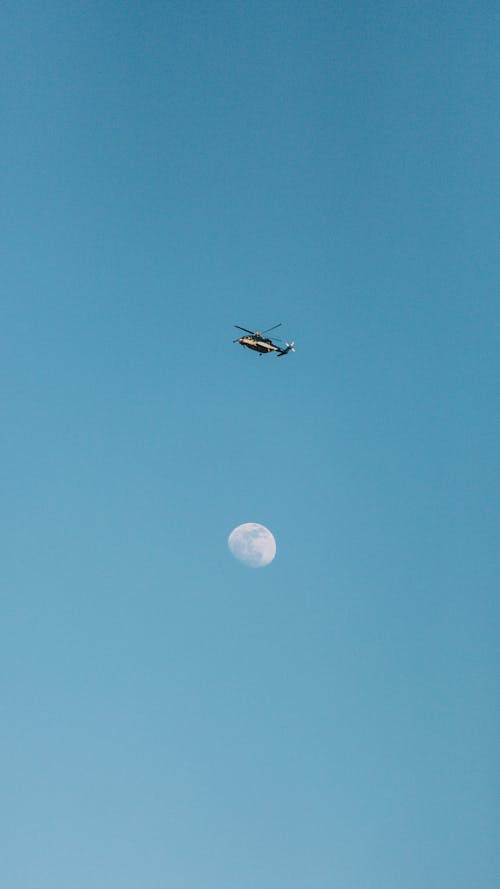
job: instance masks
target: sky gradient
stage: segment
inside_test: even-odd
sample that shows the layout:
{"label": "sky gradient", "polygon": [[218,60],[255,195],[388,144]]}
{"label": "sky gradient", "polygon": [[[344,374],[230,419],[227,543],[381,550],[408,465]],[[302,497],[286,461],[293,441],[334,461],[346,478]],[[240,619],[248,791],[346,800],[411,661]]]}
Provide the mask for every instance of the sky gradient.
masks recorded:
{"label": "sky gradient", "polygon": [[[0,626],[1,733],[0,889],[493,889],[497,882],[493,698],[496,554],[494,286],[499,276],[495,252],[493,3],[249,2],[35,3],[2,3],[2,310],[0,366],[2,380]],[[230,557],[229,531],[245,521],[265,524],[276,537],[277,556],[268,567],[254,572]],[[258,330],[279,323],[297,354],[261,357],[232,343],[235,324]]]}

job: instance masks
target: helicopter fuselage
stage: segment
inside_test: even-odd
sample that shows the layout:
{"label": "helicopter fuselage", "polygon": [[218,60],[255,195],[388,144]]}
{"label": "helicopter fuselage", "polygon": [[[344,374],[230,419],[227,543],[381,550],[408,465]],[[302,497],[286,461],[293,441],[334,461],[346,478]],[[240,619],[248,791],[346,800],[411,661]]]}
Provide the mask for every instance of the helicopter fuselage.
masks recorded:
{"label": "helicopter fuselage", "polygon": [[274,345],[270,339],[251,336],[244,336],[236,341],[243,346],[258,352],[262,354],[266,354],[275,351],[282,351],[275,345]]}

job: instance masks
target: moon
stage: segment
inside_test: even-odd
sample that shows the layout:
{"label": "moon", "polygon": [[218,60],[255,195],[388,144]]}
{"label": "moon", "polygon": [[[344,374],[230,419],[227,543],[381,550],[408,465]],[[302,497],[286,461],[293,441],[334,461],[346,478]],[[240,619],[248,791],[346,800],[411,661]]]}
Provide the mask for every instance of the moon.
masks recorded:
{"label": "moon", "polygon": [[266,567],[276,556],[276,541],[270,530],[263,525],[256,523],[245,523],[236,527],[230,534],[228,538],[228,546],[233,556],[248,566],[254,568]]}

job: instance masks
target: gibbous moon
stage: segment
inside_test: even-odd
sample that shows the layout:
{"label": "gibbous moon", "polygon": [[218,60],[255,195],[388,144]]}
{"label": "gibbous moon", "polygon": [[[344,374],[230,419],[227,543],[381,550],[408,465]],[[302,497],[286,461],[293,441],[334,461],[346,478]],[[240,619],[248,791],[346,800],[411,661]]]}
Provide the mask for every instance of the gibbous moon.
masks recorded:
{"label": "gibbous moon", "polygon": [[266,566],[274,559],[276,552],[276,544],[273,534],[263,525],[256,523],[245,523],[235,528],[228,537],[228,546],[234,557],[250,567],[257,568]]}

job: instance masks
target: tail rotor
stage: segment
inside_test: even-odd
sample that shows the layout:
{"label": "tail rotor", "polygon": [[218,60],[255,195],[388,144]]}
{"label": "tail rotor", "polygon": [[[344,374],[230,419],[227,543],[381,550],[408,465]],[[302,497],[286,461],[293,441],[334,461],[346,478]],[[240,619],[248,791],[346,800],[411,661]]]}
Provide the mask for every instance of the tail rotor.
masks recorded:
{"label": "tail rotor", "polygon": [[285,348],[281,349],[279,354],[278,357],[282,357],[290,352],[295,352],[294,343],[294,342],[290,343],[286,342],[285,344]]}

